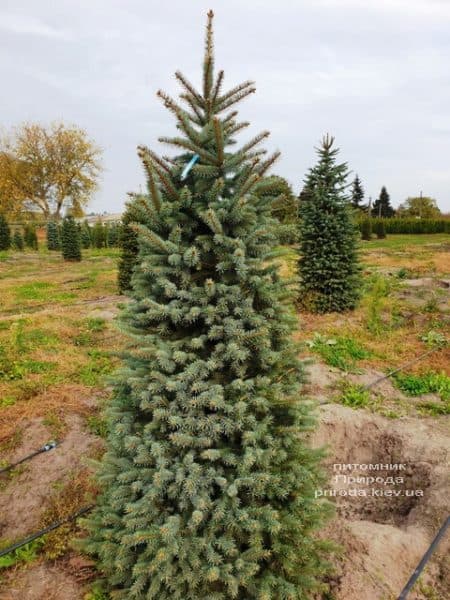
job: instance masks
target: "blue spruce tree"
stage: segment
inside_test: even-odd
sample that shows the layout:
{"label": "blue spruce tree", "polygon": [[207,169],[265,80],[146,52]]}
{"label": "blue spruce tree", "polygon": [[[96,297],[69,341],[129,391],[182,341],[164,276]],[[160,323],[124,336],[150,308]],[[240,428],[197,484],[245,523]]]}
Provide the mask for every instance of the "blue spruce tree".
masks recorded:
{"label": "blue spruce tree", "polygon": [[338,148],[333,148],[334,138],[326,135],[317,151],[319,158],[318,164],[309,171],[300,199],[299,215],[300,219],[300,257],[299,261],[300,289],[299,304],[304,308],[313,312],[322,313],[335,311],[339,312],[355,308],[360,294],[360,268],[358,257],[357,239],[359,235],[353,216],[350,202],[346,192],[348,171],[346,163],[337,164]]}
{"label": "blue spruce tree", "polygon": [[96,556],[114,597],[130,600],[227,600],[306,600],[319,586],[327,565],[323,557],[329,544],[318,540],[314,530],[322,524],[329,507],[315,499],[315,489],[323,483],[319,463],[322,453],[309,448],[305,440],[312,425],[310,407],[299,394],[301,366],[290,335],[296,323],[288,304],[288,291],[273,261],[271,196],[256,193],[259,183],[278,155],[262,159],[264,151],[255,148],[268,134],[264,132],[236,150],[234,135],[248,124],[236,121],[237,111],[224,112],[255,91],[251,81],[224,92],[222,70],[213,78],[212,11],[208,15],[202,91],[197,91],[180,72],[176,75],[183,88],[184,109],[162,91],[158,94],[175,117],[180,135],[162,140],[183,151],[171,159],[161,158],[145,147],[139,149],[148,183],[148,195],[140,200],[150,224],[136,223],[140,251],[132,280],[132,299],[122,316],[123,328],[132,335],[109,407],[107,448],[98,475],[102,490],[96,509],[85,522],[89,531],[85,549]]}

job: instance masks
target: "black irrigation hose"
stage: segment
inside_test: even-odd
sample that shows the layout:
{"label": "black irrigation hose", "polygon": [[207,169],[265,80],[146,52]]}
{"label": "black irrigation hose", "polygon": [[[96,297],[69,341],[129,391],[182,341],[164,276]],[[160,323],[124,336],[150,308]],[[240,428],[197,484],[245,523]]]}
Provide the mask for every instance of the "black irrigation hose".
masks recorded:
{"label": "black irrigation hose", "polygon": [[37,450],[30,454],[24,457],[18,461],[0,469],[0,474],[4,473],[8,471],[22,463],[42,453],[48,452],[57,446],[57,441],[51,441],[46,444]]}
{"label": "black irrigation hose", "polygon": [[450,524],[450,516],[448,516],[430,545],[428,549],[421,560],[404,588],[396,600],[405,600],[408,594],[411,590],[431,556],[439,543],[443,537],[446,531]]}
{"label": "black irrigation hose", "polygon": [[54,522],[50,525],[43,529],[0,551],[0,557],[10,553],[23,546],[31,542],[55,529],[68,522],[75,520],[80,516],[92,510],[95,504],[92,504],[82,508],[75,513],[69,516]]}
{"label": "black irrigation hose", "polygon": [[367,390],[373,387],[382,381],[389,378],[395,374],[399,372],[421,360],[430,354],[438,350],[440,348],[435,347],[422,354],[405,364],[394,370],[390,372],[386,375],[378,378],[372,382],[364,386],[364,389]]}

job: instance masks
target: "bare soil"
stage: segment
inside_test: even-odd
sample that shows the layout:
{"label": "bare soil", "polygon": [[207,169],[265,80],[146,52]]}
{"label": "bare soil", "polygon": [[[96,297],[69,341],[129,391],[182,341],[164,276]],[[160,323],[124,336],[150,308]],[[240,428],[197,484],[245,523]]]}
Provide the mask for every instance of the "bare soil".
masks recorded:
{"label": "bare soil", "polygon": [[[320,407],[320,425],[313,437],[314,446],[330,445],[326,463],[329,475],[329,488],[323,491],[336,506],[336,515],[323,534],[342,545],[344,550],[336,565],[336,573],[330,582],[334,600],[390,600],[397,597],[431,542],[448,513],[448,499],[450,495],[449,465],[450,449],[448,420],[403,418],[393,421],[363,410],[355,410],[334,404]],[[450,583],[445,558],[450,548],[450,536],[446,537],[434,556],[423,579],[430,582],[438,599],[450,598]],[[403,465],[402,469],[368,471],[366,465],[383,465],[387,464]],[[410,596],[411,600],[425,599],[418,586]],[[386,484],[388,476],[403,480],[393,485]],[[384,478],[383,482],[367,482],[367,477]],[[362,490],[360,496],[349,496],[350,490]],[[387,492],[395,491],[399,496],[376,496]],[[340,466],[348,464],[362,465],[350,470]],[[405,495],[413,491],[419,495]],[[354,482],[358,476],[361,482]]]}
{"label": "bare soil", "polygon": [[[87,432],[83,426],[82,419],[77,415],[71,414],[66,417],[67,430],[59,446],[51,451],[39,455],[24,464],[20,468],[19,474],[13,475],[9,481],[5,479],[6,486],[0,495],[0,535],[3,540],[16,540],[31,533],[37,528],[41,516],[46,507],[46,501],[54,489],[55,483],[64,483],[79,465],[83,458],[94,445],[98,445],[99,441],[97,437]],[[8,462],[13,462],[27,455],[42,446],[51,439],[51,432],[43,423],[41,419],[33,419],[24,428],[23,441],[8,458]]]}

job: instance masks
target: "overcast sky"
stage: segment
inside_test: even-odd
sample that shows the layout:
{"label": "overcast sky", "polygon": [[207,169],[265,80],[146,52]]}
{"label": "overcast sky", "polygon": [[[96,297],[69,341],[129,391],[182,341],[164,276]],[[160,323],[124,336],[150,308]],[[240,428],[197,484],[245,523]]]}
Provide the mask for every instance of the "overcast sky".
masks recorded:
{"label": "overcast sky", "polygon": [[179,68],[193,83],[200,83],[206,10],[213,7],[215,14],[216,66],[225,69],[225,88],[250,78],[256,81],[258,91],[239,106],[241,117],[252,122],[251,133],[268,128],[271,132],[267,148],[281,150],[283,156],[273,171],[287,178],[298,193],[306,171],[315,161],[314,148],[325,131],[333,134],[350,169],[359,174],[368,196],[376,197],[382,184],[388,187],[394,206],[420,191],[437,199],[440,209],[450,211],[450,0],[168,0],[0,0],[0,82],[0,126],[10,127],[26,120],[48,123],[58,119],[85,128],[104,150],[104,172],[100,189],[89,208],[95,211],[121,212],[127,191],[137,191],[144,180],[135,149],[140,142],[160,151],[157,137],[174,133],[173,119],[154,94],[160,88],[174,95],[178,89],[172,74]]}

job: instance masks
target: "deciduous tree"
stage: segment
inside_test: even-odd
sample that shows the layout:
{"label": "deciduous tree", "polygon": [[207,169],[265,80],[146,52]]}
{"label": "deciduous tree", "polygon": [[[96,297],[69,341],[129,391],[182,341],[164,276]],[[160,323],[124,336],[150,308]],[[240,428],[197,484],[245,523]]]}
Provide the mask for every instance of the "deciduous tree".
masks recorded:
{"label": "deciduous tree", "polygon": [[5,203],[10,211],[29,209],[41,211],[46,220],[51,217],[57,218],[61,215],[63,207],[69,205],[74,216],[81,215],[84,207],[97,187],[98,178],[101,171],[100,150],[83,129],[73,126],[67,127],[62,123],[54,123],[48,127],[32,123],[28,123],[19,127],[0,141],[0,201]]}

